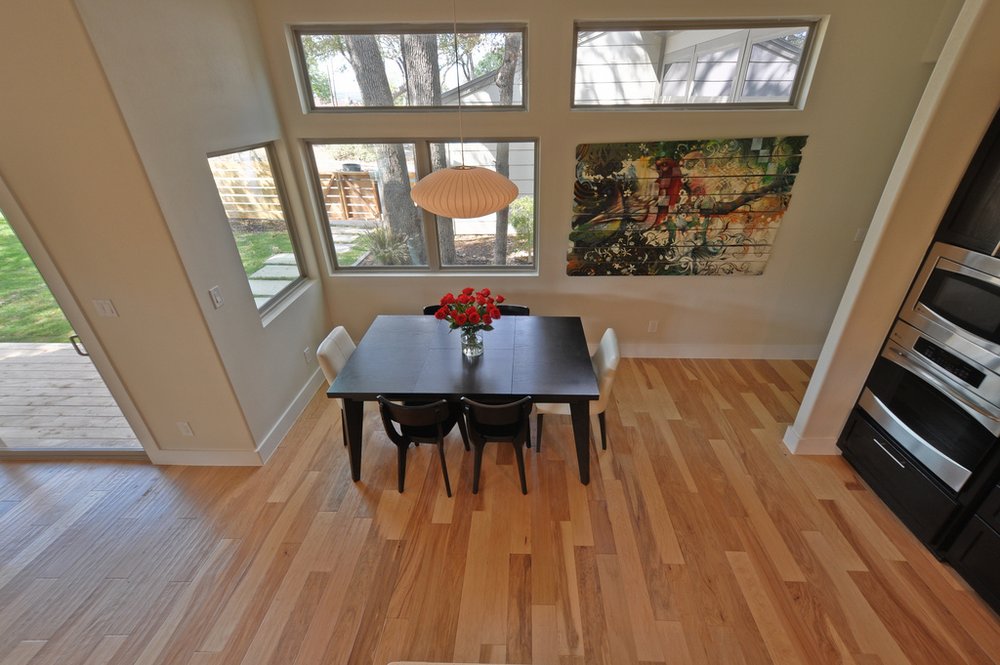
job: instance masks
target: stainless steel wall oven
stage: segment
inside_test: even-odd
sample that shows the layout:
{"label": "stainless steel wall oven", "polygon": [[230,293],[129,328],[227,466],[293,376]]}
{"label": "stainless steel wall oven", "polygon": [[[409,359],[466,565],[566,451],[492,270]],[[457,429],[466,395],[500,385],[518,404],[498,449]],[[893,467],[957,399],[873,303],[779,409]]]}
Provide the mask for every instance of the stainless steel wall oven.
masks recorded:
{"label": "stainless steel wall oven", "polygon": [[920,463],[951,490],[958,492],[1000,439],[1000,259],[937,242],[932,248],[902,308],[899,318],[874,366],[858,405]]}
{"label": "stainless steel wall oven", "polygon": [[1000,441],[1000,259],[937,242],[933,246],[912,287],[895,324],[870,373],[857,405],[861,415],[851,420],[840,443],[845,456],[894,511],[932,550],[946,544],[957,516],[964,514],[964,496],[982,492],[976,473],[996,463]]}

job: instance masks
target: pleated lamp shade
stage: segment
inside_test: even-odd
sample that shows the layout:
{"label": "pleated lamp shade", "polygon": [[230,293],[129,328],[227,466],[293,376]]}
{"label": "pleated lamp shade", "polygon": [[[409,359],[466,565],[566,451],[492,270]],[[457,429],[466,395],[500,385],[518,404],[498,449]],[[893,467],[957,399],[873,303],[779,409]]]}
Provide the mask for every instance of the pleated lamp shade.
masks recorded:
{"label": "pleated lamp shade", "polygon": [[512,181],[496,172],[482,167],[466,166],[458,166],[436,171],[419,180],[411,189],[411,197],[418,206],[439,216],[450,218],[475,218],[495,212],[509,205],[518,196],[518,188]]}

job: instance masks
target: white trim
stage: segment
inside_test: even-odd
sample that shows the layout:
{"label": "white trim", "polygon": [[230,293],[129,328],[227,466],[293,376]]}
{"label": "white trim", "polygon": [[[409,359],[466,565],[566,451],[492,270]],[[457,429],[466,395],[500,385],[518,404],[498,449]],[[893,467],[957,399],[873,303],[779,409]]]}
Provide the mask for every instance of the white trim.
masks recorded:
{"label": "white trim", "polygon": [[227,450],[158,450],[149,452],[150,461],[156,465],[209,466],[239,466],[258,467],[264,465],[261,456],[255,451]]}
{"label": "white trim", "polygon": [[723,344],[715,345],[693,344],[651,343],[627,343],[622,346],[622,355],[626,357],[667,358],[716,358],[739,359],[803,359],[812,360],[818,358],[821,348],[821,344],[799,345],[770,345],[766,344],[748,345]]}
{"label": "white trim", "polygon": [[323,376],[319,368],[317,368],[269,432],[257,447],[257,452],[261,464],[266,463],[295,423],[315,394],[317,390],[323,383]]}
{"label": "white trim", "polygon": [[837,447],[837,438],[833,437],[815,437],[803,438],[791,424],[787,429],[783,438],[783,442],[791,453],[798,455],[840,455],[840,451]]}

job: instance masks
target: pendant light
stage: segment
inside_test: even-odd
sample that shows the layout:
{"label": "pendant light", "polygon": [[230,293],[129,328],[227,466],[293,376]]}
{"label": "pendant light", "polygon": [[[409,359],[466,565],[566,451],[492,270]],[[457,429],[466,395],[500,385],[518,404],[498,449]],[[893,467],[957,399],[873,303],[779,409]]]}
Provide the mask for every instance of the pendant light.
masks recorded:
{"label": "pendant light", "polygon": [[510,204],[518,196],[518,188],[511,180],[495,171],[476,166],[467,166],[465,162],[461,91],[456,6],[457,0],[453,0],[453,31],[458,107],[458,115],[461,155],[461,165],[435,171],[421,179],[411,187],[411,198],[420,207],[434,214],[448,218],[471,218],[483,216],[498,211]]}

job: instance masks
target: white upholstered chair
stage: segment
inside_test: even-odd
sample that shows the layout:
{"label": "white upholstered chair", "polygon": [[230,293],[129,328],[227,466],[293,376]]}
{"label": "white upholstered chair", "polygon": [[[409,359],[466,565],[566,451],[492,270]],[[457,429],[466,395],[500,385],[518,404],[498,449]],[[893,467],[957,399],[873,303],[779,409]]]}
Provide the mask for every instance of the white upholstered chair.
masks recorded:
{"label": "white upholstered chair", "polygon": [[[328,384],[332,383],[355,350],[356,346],[349,334],[343,326],[336,326],[320,344],[317,348],[317,360]],[[336,401],[341,411],[342,434],[344,445],[347,445],[346,428],[342,400],[338,399]]]}
{"label": "white upholstered chair", "polygon": [[[605,412],[609,402],[617,368],[620,360],[620,353],[616,333],[612,328],[608,328],[605,332],[597,349],[591,359],[598,382],[600,396],[598,400],[589,402],[590,415],[598,415],[601,434],[601,441],[602,449],[606,449],[606,427]],[[547,414],[554,415],[570,415],[569,405],[564,403],[536,403],[536,452],[540,452],[540,444],[542,436],[543,416]]]}

